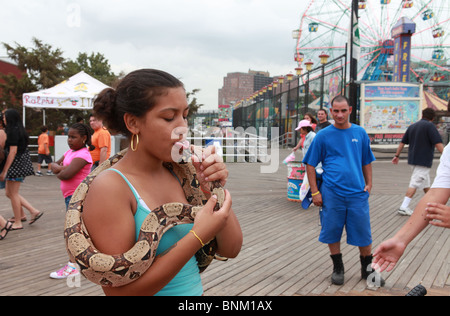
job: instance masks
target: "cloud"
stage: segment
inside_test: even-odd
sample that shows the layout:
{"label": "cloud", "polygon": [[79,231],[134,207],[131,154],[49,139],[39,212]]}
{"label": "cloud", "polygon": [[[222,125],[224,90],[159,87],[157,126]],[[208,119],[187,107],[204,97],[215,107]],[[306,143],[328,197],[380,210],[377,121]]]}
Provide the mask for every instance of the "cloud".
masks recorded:
{"label": "cloud", "polygon": [[[303,9],[302,3],[297,0],[281,0],[275,3],[267,0],[171,0],[164,1],[148,0],[98,0],[94,1],[82,0],[44,0],[38,1],[19,0],[4,3],[0,17],[4,24],[8,26],[8,32],[2,31],[2,41],[8,43],[17,42],[22,45],[30,45],[31,37],[36,37],[51,45],[63,49],[66,57],[75,58],[79,52],[100,52],[107,58],[116,73],[123,71],[127,72],[140,68],[157,68],[165,70],[182,79],[188,90],[200,88],[199,101],[209,108],[217,108],[218,89],[222,87],[224,77],[229,72],[245,72],[249,69],[269,71],[273,75],[291,72],[295,66],[293,58],[295,44],[291,37],[291,31],[299,25],[298,17]],[[0,49],[0,56],[5,54]]]}

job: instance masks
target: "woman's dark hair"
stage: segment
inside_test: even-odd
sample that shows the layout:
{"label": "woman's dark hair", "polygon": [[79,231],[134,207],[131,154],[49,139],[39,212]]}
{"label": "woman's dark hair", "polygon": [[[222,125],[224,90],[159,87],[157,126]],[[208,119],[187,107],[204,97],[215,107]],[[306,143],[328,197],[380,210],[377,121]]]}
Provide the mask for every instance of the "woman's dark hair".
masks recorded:
{"label": "woman's dark hair", "polygon": [[130,73],[121,80],[115,89],[109,88],[104,89],[96,98],[94,102],[94,115],[103,120],[104,123],[112,133],[120,133],[129,136],[131,135],[124,122],[124,114],[129,113],[137,117],[141,117],[155,106],[158,97],[162,96],[168,93],[168,89],[175,88],[184,87],[183,83],[173,76],[163,71],[151,69],[142,69]]}
{"label": "woman's dark hair", "polygon": [[304,116],[308,115],[311,119],[311,124],[318,124],[318,123],[315,117],[312,113],[308,112],[304,114]]}
{"label": "woman's dark hair", "polygon": [[90,128],[86,125],[82,123],[75,123],[69,128],[72,129],[77,130],[77,131],[81,137],[86,136],[86,140],[85,144],[88,146],[90,151],[94,150],[95,148],[96,147],[92,145],[91,138],[91,132]]}
{"label": "woman's dark hair", "polygon": [[26,146],[28,146],[28,135],[23,125],[21,117],[18,111],[14,109],[7,109],[3,114],[5,118],[6,122],[5,132],[7,133],[7,134],[12,132],[20,134],[19,135],[19,139],[23,139]]}

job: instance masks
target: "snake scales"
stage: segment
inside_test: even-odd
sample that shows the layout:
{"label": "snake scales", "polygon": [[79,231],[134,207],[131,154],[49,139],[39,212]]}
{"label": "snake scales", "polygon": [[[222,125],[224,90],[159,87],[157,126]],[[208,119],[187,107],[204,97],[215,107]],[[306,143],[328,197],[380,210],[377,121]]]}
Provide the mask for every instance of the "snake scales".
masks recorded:
{"label": "snake scales", "polygon": [[[89,280],[102,286],[117,287],[128,284],[139,278],[151,265],[155,258],[157,248],[163,234],[171,228],[179,224],[193,223],[196,214],[203,206],[207,200],[200,188],[196,175],[195,167],[188,162],[189,158],[185,156],[181,163],[165,163],[166,167],[176,175],[180,181],[189,205],[178,203],[168,203],[154,209],[145,219],[140,229],[138,240],[132,248],[123,254],[110,255],[102,253],[96,249],[83,222],[82,215],[84,201],[88,193],[91,184],[98,174],[111,167],[123,157],[127,150],[123,150],[103,163],[87,176],[74,193],[68,208],[66,216],[64,234],[70,261],[78,263],[81,273]],[[213,239],[197,252],[196,256],[200,272],[204,271],[214,258],[217,247],[216,239]],[[215,210],[219,209],[222,205],[225,195],[219,181],[211,182],[211,193],[216,195],[218,199]]]}

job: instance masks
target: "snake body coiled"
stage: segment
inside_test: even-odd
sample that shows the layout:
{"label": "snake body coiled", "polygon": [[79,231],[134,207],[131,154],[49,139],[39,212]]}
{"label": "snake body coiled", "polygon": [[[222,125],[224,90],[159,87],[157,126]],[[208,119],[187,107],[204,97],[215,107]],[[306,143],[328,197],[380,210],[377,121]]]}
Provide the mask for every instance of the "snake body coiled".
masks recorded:
{"label": "snake body coiled", "polygon": [[[181,182],[186,197],[189,204],[175,203],[168,203],[154,209],[145,219],[140,229],[138,240],[132,248],[123,254],[112,255],[101,253],[95,246],[83,222],[82,214],[84,201],[87,195],[91,184],[98,174],[111,167],[123,158],[127,150],[123,150],[103,163],[88,175],[78,187],[71,199],[66,216],[64,232],[67,250],[71,261],[79,265],[81,273],[89,280],[102,286],[117,287],[131,283],[145,273],[155,259],[157,249],[161,238],[166,231],[175,226],[181,224],[193,223],[197,212],[203,207],[207,200],[196,177],[195,167],[185,159],[179,163],[165,163],[165,166],[175,174]],[[205,270],[214,258],[217,248],[216,240],[214,238],[196,253],[196,258],[201,273]],[[225,197],[225,193],[219,181],[211,182],[211,193],[216,195],[218,200],[214,210],[217,210],[221,207]]]}

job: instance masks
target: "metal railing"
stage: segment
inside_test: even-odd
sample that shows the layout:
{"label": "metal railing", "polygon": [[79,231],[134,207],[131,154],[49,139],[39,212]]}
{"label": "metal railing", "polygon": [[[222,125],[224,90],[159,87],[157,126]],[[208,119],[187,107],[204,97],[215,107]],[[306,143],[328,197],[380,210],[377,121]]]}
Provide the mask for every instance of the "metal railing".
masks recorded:
{"label": "metal railing", "polygon": [[[267,152],[268,146],[267,137],[263,137],[245,132],[241,133],[233,131],[226,137],[214,137],[202,136],[196,137],[194,136],[186,138],[190,143],[197,146],[205,147],[211,145],[218,145],[216,147],[220,152],[225,162],[265,162],[267,158]],[[31,157],[38,157],[38,147],[37,142],[38,136],[29,136],[30,142],[28,146]]]}
{"label": "metal railing", "polygon": [[222,137],[187,137],[187,139],[191,144],[204,147],[214,145],[219,154],[223,157],[225,162],[265,162],[267,158],[267,151],[268,147],[267,142],[267,137],[261,137],[256,135],[246,134],[243,135],[239,133],[232,132],[232,136]]}

